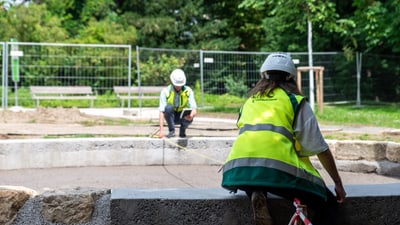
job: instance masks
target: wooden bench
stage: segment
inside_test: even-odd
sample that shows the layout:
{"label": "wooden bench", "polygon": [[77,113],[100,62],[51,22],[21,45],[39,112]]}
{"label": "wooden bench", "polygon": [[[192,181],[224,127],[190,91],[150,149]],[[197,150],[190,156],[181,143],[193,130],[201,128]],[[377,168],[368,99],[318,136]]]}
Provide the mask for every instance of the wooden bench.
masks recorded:
{"label": "wooden bench", "polygon": [[35,100],[35,107],[39,106],[40,100],[90,100],[90,107],[93,107],[94,101],[97,97],[93,92],[91,86],[30,86],[30,92],[33,100]]}
{"label": "wooden bench", "polygon": [[162,90],[166,87],[162,86],[143,86],[139,87],[135,86],[130,87],[130,88],[126,86],[114,86],[113,89],[119,102],[120,102],[120,106],[123,107],[124,105],[124,100],[131,100],[135,99],[139,100],[144,99],[158,99]]}

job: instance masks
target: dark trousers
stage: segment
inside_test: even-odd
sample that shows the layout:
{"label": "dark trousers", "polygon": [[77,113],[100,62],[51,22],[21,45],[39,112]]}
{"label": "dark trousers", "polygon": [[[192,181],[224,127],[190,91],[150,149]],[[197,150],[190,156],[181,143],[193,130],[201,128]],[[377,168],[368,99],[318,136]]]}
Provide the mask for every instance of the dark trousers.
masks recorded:
{"label": "dark trousers", "polygon": [[326,201],[320,197],[310,193],[298,190],[288,189],[274,189],[262,187],[259,188],[255,187],[244,187],[239,189],[243,189],[250,198],[253,191],[262,191],[266,197],[268,192],[282,197],[289,200],[293,202],[294,198],[298,198],[303,206],[304,204],[309,208],[315,212],[313,218],[309,218],[313,225],[336,225],[337,222],[338,206],[336,199],[333,193],[326,187],[326,193],[327,197]]}
{"label": "dark trousers", "polygon": [[185,132],[188,127],[192,122],[194,120],[189,120],[191,121],[184,119],[185,118],[180,119],[180,113],[182,112],[178,112],[174,111],[174,109],[172,105],[168,105],[165,107],[164,116],[164,117],[168,125],[169,132],[174,132],[175,130],[175,124],[180,124],[180,134],[185,134]]}

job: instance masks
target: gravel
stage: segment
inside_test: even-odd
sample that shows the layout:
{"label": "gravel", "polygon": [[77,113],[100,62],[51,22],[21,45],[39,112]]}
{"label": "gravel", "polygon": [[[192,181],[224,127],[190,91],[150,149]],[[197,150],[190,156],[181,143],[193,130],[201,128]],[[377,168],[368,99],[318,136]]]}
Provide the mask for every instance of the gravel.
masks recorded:
{"label": "gravel", "polygon": [[[41,195],[35,197],[28,200],[20,210],[16,218],[11,225],[65,225],[60,223],[55,223],[49,222],[44,220],[41,214],[42,202]],[[96,202],[95,207],[92,218],[92,222],[75,224],[74,225],[111,225],[110,210],[110,198],[111,194],[105,194],[99,198]]]}

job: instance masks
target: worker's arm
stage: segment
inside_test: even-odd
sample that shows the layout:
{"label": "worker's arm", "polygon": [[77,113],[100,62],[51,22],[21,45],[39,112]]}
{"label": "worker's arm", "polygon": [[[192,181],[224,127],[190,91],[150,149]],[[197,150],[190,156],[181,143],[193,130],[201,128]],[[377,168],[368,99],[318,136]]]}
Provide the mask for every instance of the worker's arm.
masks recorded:
{"label": "worker's arm", "polygon": [[345,199],[346,195],[346,193],[343,186],[342,181],[337,169],[334,158],[330,150],[328,148],[326,151],[322,152],[317,155],[321,163],[330,176],[334,182],[337,201],[339,203],[343,203]]}
{"label": "worker's arm", "polygon": [[163,138],[164,136],[163,128],[164,126],[164,112],[159,112],[159,138]]}

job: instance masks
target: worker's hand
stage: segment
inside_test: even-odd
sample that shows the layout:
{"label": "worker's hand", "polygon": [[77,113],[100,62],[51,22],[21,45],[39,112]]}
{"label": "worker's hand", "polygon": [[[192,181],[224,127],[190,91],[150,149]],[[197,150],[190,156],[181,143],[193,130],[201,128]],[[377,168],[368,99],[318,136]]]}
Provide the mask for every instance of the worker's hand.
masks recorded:
{"label": "worker's hand", "polygon": [[343,186],[341,181],[339,182],[335,182],[335,186],[336,198],[338,203],[343,203],[347,194]]}
{"label": "worker's hand", "polygon": [[194,108],[190,114],[185,116],[184,119],[190,121],[192,121],[194,118],[197,112]]}
{"label": "worker's hand", "polygon": [[194,116],[193,117],[190,113],[188,116],[187,114],[184,118],[184,119],[189,121],[193,120]]}
{"label": "worker's hand", "polygon": [[164,137],[164,133],[162,129],[160,129],[159,133],[158,137],[159,135],[159,138],[163,138]]}

